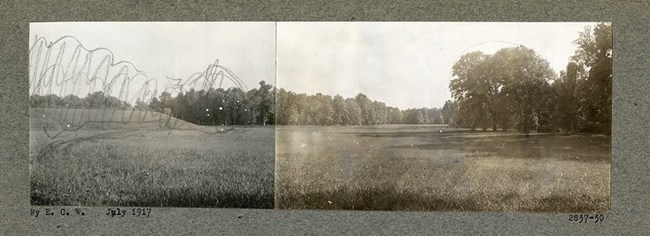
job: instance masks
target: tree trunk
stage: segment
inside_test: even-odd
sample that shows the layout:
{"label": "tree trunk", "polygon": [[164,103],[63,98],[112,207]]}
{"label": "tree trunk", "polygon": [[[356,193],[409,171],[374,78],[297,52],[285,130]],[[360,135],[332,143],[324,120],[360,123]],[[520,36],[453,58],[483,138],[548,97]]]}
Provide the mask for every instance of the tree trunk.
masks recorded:
{"label": "tree trunk", "polygon": [[528,134],[529,132],[528,127],[529,129],[528,124],[528,119],[524,118],[523,127],[523,133]]}

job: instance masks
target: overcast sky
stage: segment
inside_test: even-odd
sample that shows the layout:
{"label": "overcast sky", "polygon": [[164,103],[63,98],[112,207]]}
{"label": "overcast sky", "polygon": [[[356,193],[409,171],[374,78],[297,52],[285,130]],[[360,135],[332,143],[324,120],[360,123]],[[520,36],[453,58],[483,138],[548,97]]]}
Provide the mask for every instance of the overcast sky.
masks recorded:
{"label": "overcast sky", "polygon": [[116,61],[128,61],[152,78],[160,80],[158,91],[164,89],[166,77],[186,78],[194,73],[204,71],[208,65],[219,59],[219,64],[232,70],[250,89],[258,87],[257,83],[261,80],[295,92],[312,94],[319,93],[351,97],[363,92],[371,98],[399,108],[441,107],[450,96],[448,85],[451,78],[451,68],[458,58],[465,53],[478,50],[491,54],[502,48],[523,45],[533,49],[541,56],[549,61],[553,69],[558,72],[563,69],[576,48],[573,42],[584,28],[595,23],[532,23],[390,22],[277,22],[277,58],[276,53],[276,31],[274,22],[221,22],[209,23],[185,22],[181,23],[163,22],[159,23],[143,22],[69,22],[65,23],[30,23],[30,47],[36,36],[43,36],[50,42],[67,35],[75,36],[87,49],[103,47],[112,50]]}
{"label": "overcast sky", "polygon": [[[130,61],[139,71],[144,71],[148,77],[157,79],[161,87],[165,86],[167,77],[185,79],[197,72],[204,72],[207,67],[218,59],[220,65],[228,68],[244,82],[249,89],[259,87],[258,82],[264,79],[267,83],[275,84],[275,22],[269,22],[218,22],[214,23],[188,22],[162,22],[158,23],[150,22],[69,22],[65,23],[30,23],[30,48],[36,36],[44,37],[51,42],[68,35],[76,37],[87,49],[104,48],[110,49],[115,57],[113,61]],[[159,92],[165,88],[158,88]]]}
{"label": "overcast sky", "polygon": [[319,93],[332,95],[339,94],[345,97],[352,97],[359,93],[364,93],[371,99],[381,101],[401,109],[428,107],[441,107],[450,96],[448,85],[451,78],[451,68],[462,54],[477,50],[492,54],[502,48],[522,45],[533,49],[542,57],[549,61],[551,66],[557,73],[565,68],[570,56],[574,54],[576,47],[573,43],[585,26],[595,25],[595,23],[483,23],[457,22],[453,23],[397,22],[330,22],[326,23],[302,22],[279,22],[277,32],[277,86],[296,92],[312,94]]}

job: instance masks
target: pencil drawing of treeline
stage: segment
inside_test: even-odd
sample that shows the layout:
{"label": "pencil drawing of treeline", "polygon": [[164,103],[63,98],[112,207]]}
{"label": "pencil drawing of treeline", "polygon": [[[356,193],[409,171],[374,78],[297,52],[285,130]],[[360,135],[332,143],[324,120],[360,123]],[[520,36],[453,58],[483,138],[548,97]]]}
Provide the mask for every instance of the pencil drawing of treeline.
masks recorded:
{"label": "pencil drawing of treeline", "polygon": [[[274,24],[249,22],[212,23],[208,22],[73,22],[69,23],[30,23],[30,37],[34,39],[30,49],[30,102],[29,106],[30,140],[30,201],[32,205],[194,207],[272,208],[274,196],[274,131],[269,113],[273,106],[272,85],[265,83],[273,79],[273,64]],[[259,88],[250,88],[246,85],[259,83]]]}

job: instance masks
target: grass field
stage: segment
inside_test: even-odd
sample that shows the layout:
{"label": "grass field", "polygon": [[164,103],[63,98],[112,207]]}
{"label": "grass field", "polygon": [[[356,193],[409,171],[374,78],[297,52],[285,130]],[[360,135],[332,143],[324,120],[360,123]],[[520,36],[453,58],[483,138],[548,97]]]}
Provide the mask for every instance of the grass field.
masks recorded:
{"label": "grass field", "polygon": [[[30,147],[31,203],[35,205],[133,206],[273,208],[274,195],[274,127],[238,127],[231,132],[217,132],[223,127],[201,127],[182,121],[171,119],[159,113],[112,111],[73,109],[31,109],[30,114]],[[123,119],[131,114],[135,119]]]}
{"label": "grass field", "polygon": [[511,132],[472,132],[440,126],[391,125],[370,127],[277,127],[276,132],[276,208],[291,209],[415,210],[470,211],[592,212],[602,212],[610,209],[610,188],[611,142],[609,136],[533,134],[529,136]]}

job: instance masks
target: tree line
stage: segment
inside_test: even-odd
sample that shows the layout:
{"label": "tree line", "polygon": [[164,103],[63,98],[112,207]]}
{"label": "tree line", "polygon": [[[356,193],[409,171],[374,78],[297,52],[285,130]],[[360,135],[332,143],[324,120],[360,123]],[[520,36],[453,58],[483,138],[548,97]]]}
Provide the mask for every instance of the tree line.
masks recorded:
{"label": "tree line", "polygon": [[30,96],[30,107],[53,108],[59,108],[63,107],[70,108],[80,108],[101,109],[105,108],[112,109],[126,109],[132,107],[132,105],[113,96],[106,95],[101,91],[86,95],[88,96],[81,98],[72,94],[61,97],[55,94],[40,95],[34,94]]}
{"label": "tree line", "polygon": [[472,129],[493,130],[508,130],[515,129],[525,133],[535,130],[539,132],[560,132],[568,134],[579,132],[611,134],[612,60],[612,24],[601,23],[593,28],[586,28],[575,41],[577,49],[564,70],[557,75],[550,67],[548,62],[531,49],[521,46],[502,49],[491,55],[478,51],[466,53],[452,67],[452,79],[449,85],[452,97],[440,108],[399,109],[369,98],[361,93],[351,98],[318,94],[313,95],[301,94],[273,87],[261,80],[260,87],[247,91],[238,88],[197,90],[193,89],[173,95],[167,91],[148,101],[137,100],[133,105],[101,92],[92,93],[83,98],[72,95],[61,97],[54,95],[31,95],[30,107],[55,107],[151,110],[167,114],[200,125],[371,125],[394,124],[448,124]]}
{"label": "tree line", "polygon": [[277,108],[276,121],[278,125],[371,125],[394,124],[443,124],[442,112],[437,108],[425,108],[401,110],[397,108],[388,106],[385,103],[369,99],[365,94],[361,93],[352,98],[344,98],[340,95],[331,96],[318,93],[314,95],[300,94],[282,89],[279,89],[277,93]]}
{"label": "tree line", "polygon": [[550,67],[548,62],[530,49],[523,46],[502,49],[490,56],[479,51],[467,53],[460,58],[452,68],[453,77],[449,86],[453,98],[444,105],[453,108],[453,123],[459,126],[474,129],[507,130],[513,128],[525,133],[535,130],[542,132],[560,132],[568,134],[578,132],[611,134],[612,40],[612,24],[602,23],[593,28],[587,27],[574,42],[578,48],[563,71],[557,76]]}
{"label": "tree line", "polygon": [[225,89],[221,88],[195,91],[197,90],[192,89],[185,93],[178,93],[174,98],[169,92],[163,92],[158,98],[154,98],[148,103],[148,108],[154,111],[161,112],[192,123],[202,125],[271,125],[275,123],[275,108],[274,89],[272,85],[268,84],[264,81],[260,81],[260,87],[248,91],[244,91],[237,87]]}
{"label": "tree line", "polygon": [[180,92],[174,96],[166,91],[148,101],[137,99],[133,105],[100,91],[89,94],[83,98],[73,95],[67,95],[62,98],[54,94],[42,95],[33,94],[30,98],[30,107],[72,108],[137,110],[142,111],[149,110],[166,114],[198,125],[267,125],[274,124],[275,119],[274,90],[273,86],[261,81],[258,88],[247,91],[236,88],[223,89],[223,88],[200,90],[191,89],[186,92]]}
{"label": "tree line", "polygon": [[451,120],[443,117],[442,110],[437,108],[424,108],[403,110],[385,105],[385,103],[370,99],[364,94],[360,93],[352,98],[344,98],[340,95],[332,96],[318,93],[314,95],[300,94],[282,89],[277,89],[261,80],[260,87],[249,91],[244,91],[238,88],[198,90],[192,89],[186,92],[181,92],[173,96],[168,92],[164,92],[149,101],[136,100],[133,105],[98,91],[81,98],[74,95],[68,95],[62,98],[53,94],[43,96],[37,95],[32,95],[30,101],[30,107],[42,107],[138,110],[149,110],[163,113],[193,123],[202,125],[361,125],[402,124],[442,124]]}

